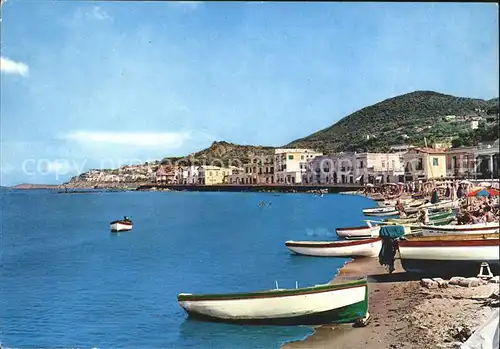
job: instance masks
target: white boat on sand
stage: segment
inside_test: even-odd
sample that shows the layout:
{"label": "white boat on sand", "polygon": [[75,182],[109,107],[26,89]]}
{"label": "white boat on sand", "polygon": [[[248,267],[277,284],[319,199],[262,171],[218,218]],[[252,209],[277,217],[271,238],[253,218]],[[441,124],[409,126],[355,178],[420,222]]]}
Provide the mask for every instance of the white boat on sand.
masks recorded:
{"label": "white boat on sand", "polygon": [[398,248],[402,266],[406,271],[415,273],[440,276],[444,275],[449,276],[457,275],[466,276],[474,276],[478,274],[482,262],[487,262],[495,276],[499,269],[500,248],[499,241],[499,234],[484,234],[480,234],[409,237],[407,239],[398,241]]}
{"label": "white boat on sand", "polygon": [[357,240],[325,241],[286,241],[285,245],[293,253],[301,255],[323,257],[373,257],[378,256],[383,243],[379,237],[367,239]]}
{"label": "white boat on sand", "polygon": [[472,234],[481,234],[498,233],[500,230],[500,226],[498,221],[495,222],[460,225],[453,224],[443,225],[435,226],[437,225],[421,225],[422,232],[424,236],[442,235],[451,234],[457,235]]}
{"label": "white boat on sand", "polygon": [[362,279],[343,283],[319,285],[311,287],[291,289],[278,289],[246,293],[222,294],[205,294],[199,295],[180,293],[177,298],[179,304],[190,316],[204,320],[223,322],[250,324],[291,325],[311,325],[337,323],[349,323],[368,317],[368,291],[366,279]]}
{"label": "white boat on sand", "polygon": [[363,209],[363,214],[367,216],[392,216],[399,215],[399,212],[393,207],[376,207],[378,208],[373,208]]}
{"label": "white boat on sand", "polygon": [[358,237],[371,237],[378,236],[379,231],[381,227],[377,225],[371,226],[373,225],[369,224],[368,225],[356,227],[352,227],[336,228],[336,234],[340,237],[347,237],[351,238]]}

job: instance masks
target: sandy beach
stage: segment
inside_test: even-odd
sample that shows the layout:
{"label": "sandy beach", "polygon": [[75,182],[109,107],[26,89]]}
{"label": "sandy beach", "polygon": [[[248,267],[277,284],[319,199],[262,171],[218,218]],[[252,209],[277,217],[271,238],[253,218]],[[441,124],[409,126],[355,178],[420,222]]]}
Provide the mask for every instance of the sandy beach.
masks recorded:
{"label": "sandy beach", "polygon": [[314,334],[304,340],[285,344],[282,349],[321,349],[344,348],[357,349],[366,348],[377,349],[388,348],[395,349],[424,348],[455,348],[460,341],[458,333],[462,327],[466,331],[473,331],[484,322],[493,311],[491,307],[484,305],[486,299],[494,292],[498,292],[499,284],[488,284],[471,288],[450,285],[448,288],[428,289],[420,286],[420,278],[411,277],[402,270],[399,260],[396,260],[396,271],[392,274],[388,274],[383,266],[379,265],[377,258],[363,258],[347,263],[332,282],[340,282],[349,279],[367,276],[369,283],[369,311],[372,320],[366,327],[355,328],[351,325],[323,326],[316,328]]}

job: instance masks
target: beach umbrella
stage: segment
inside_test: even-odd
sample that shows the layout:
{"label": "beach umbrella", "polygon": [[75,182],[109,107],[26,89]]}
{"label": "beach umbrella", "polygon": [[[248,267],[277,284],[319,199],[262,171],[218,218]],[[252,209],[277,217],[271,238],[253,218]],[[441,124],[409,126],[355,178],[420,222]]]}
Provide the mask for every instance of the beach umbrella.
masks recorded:
{"label": "beach umbrella", "polygon": [[467,196],[470,197],[483,197],[494,196],[498,196],[500,195],[500,191],[495,189],[487,188],[480,188],[482,189],[475,190],[470,192]]}

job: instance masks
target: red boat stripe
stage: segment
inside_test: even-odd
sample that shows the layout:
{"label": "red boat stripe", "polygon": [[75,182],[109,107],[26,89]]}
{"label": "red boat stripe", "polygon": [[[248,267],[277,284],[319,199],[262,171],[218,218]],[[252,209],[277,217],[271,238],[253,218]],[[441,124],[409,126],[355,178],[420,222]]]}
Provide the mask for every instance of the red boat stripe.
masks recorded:
{"label": "red boat stripe", "polygon": [[493,239],[463,240],[434,240],[430,241],[406,240],[397,241],[400,247],[452,247],[487,246],[499,246],[500,239]]}

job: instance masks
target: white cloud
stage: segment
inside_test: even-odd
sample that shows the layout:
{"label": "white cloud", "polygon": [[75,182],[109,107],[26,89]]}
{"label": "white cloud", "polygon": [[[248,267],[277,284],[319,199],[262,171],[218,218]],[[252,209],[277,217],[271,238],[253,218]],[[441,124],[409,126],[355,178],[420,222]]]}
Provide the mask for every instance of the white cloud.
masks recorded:
{"label": "white cloud", "polygon": [[70,163],[68,160],[56,160],[52,161],[47,161],[45,165],[46,165],[45,171],[49,173],[60,174],[66,174],[71,172],[75,169],[74,168]]}
{"label": "white cloud", "polygon": [[16,74],[20,75],[24,77],[27,77],[29,73],[29,67],[25,63],[19,62],[14,61],[5,57],[0,57],[0,69],[2,73],[9,74]]}
{"label": "white cloud", "polygon": [[167,2],[172,5],[181,6],[187,9],[195,10],[196,9],[202,4],[203,4],[203,1],[169,1],[171,2]]}
{"label": "white cloud", "polygon": [[107,12],[100,7],[98,6],[93,6],[91,11],[90,12],[90,16],[98,20],[105,20],[110,18],[110,17]]}
{"label": "white cloud", "polygon": [[92,20],[102,21],[106,20],[111,19],[111,17],[102,7],[98,6],[91,6],[93,7],[78,8],[75,14],[75,20],[89,19]]}
{"label": "white cloud", "polygon": [[11,163],[5,162],[0,164],[0,174],[8,174],[15,170],[15,167],[10,164]]}
{"label": "white cloud", "polygon": [[81,130],[62,135],[61,138],[87,144],[95,144],[97,143],[113,145],[126,145],[140,147],[165,147],[174,148],[181,147],[185,141],[191,137],[191,132],[162,132],[158,133],[146,132],[142,133],[126,132],[103,132],[85,131]]}

